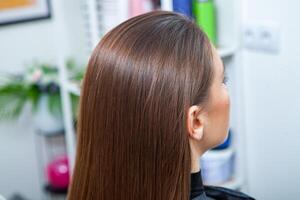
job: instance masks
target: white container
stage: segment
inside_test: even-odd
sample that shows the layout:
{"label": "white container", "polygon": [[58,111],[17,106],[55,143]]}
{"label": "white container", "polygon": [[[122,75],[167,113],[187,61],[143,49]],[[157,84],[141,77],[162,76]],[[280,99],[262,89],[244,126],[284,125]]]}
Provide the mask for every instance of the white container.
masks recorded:
{"label": "white container", "polygon": [[204,184],[211,185],[221,184],[226,182],[230,180],[232,177],[234,173],[234,153],[232,149],[228,148],[229,149],[219,150],[211,150],[205,153],[201,158],[200,162],[203,180]]}
{"label": "white container", "polygon": [[50,112],[48,108],[48,96],[46,95],[42,95],[38,103],[38,107],[36,113],[34,113],[34,120],[35,128],[45,135],[51,135],[56,134],[64,130],[63,120],[62,118],[62,114],[55,115],[51,113]]}

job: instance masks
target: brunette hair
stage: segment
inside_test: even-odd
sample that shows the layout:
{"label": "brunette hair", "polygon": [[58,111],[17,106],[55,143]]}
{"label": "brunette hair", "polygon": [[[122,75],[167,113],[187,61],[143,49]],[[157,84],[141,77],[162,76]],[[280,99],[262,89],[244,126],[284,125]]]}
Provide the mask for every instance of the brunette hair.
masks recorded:
{"label": "brunette hair", "polygon": [[78,135],[76,161],[68,197],[69,200],[165,200],[189,200],[190,190],[191,157],[186,122],[188,108],[193,105],[205,104],[209,96],[209,89],[213,78],[212,48],[208,39],[195,23],[181,14],[165,11],[153,11],[132,18],[120,24],[105,35],[94,50],[88,64],[81,95],[78,125]]}

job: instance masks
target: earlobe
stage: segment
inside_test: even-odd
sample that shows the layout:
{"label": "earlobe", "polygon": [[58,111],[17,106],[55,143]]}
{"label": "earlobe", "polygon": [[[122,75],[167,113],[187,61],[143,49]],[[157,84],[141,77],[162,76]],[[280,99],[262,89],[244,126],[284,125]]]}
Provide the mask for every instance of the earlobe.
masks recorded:
{"label": "earlobe", "polygon": [[200,128],[199,126],[196,130],[195,128],[195,131],[193,135],[193,137],[197,140],[201,140],[203,136],[204,131],[204,127],[202,125]]}

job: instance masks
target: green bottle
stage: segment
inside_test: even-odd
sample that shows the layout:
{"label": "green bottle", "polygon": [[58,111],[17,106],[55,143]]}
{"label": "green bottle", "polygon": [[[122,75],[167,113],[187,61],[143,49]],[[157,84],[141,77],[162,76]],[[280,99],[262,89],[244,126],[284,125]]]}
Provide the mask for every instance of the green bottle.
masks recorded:
{"label": "green bottle", "polygon": [[215,6],[213,0],[193,0],[192,5],[192,9],[196,22],[202,29],[207,35],[211,42],[215,45],[217,45],[217,40],[216,15],[216,11]]}

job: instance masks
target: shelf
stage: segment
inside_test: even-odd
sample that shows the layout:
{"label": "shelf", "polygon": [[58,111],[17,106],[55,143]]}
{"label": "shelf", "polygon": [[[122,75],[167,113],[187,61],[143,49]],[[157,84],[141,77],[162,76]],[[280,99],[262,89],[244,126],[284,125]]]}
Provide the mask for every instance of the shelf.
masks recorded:
{"label": "shelf", "polygon": [[55,188],[50,185],[51,184],[46,184],[44,187],[45,192],[53,195],[67,195],[68,188]]}
{"label": "shelf", "polygon": [[66,83],[66,88],[68,92],[74,94],[74,95],[78,95],[79,97],[80,93],[80,88],[78,84],[73,82],[70,82],[70,81]]}
{"label": "shelf", "polygon": [[236,53],[237,49],[237,47],[233,46],[231,47],[222,47],[218,48],[218,51],[221,58],[226,58],[232,56]]}
{"label": "shelf", "polygon": [[41,136],[48,138],[60,136],[64,135],[64,130],[57,131],[53,132],[47,132],[40,130],[36,130],[36,133]]}

